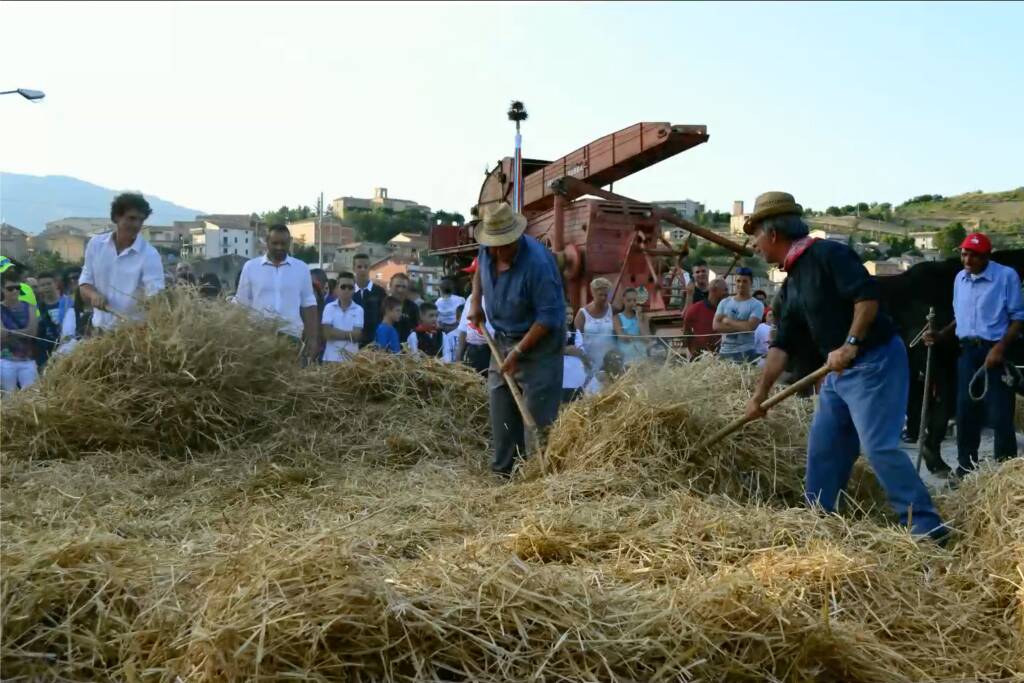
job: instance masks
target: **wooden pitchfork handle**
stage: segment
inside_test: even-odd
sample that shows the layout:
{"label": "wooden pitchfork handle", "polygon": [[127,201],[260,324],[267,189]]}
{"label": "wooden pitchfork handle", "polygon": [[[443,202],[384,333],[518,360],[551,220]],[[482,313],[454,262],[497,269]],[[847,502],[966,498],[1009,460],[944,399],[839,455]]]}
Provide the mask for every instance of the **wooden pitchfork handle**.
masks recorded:
{"label": "wooden pitchfork handle", "polygon": [[[506,383],[510,391],[522,417],[526,430],[535,436],[537,429],[537,425],[527,407],[519,387],[513,378],[506,374],[502,373]],[[481,325],[479,328],[499,366],[499,371],[505,360],[485,325]]]}
{"label": "wooden pitchfork handle", "polygon": [[[763,410],[768,410],[784,400],[811,386],[830,372],[828,366],[824,366],[791,385],[782,391],[769,398],[760,404]],[[743,415],[724,427],[700,444],[699,448],[703,449],[711,446],[755,419]]]}

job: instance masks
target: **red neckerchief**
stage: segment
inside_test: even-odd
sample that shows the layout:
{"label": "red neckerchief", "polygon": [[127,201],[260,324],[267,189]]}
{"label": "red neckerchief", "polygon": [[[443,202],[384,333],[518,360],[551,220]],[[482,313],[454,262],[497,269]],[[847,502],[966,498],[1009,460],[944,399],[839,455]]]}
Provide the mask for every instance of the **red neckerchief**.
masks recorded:
{"label": "red neckerchief", "polygon": [[418,324],[414,331],[428,333],[432,334],[440,330],[437,328],[433,328],[429,329],[422,324]]}
{"label": "red neckerchief", "polygon": [[808,235],[793,242],[784,260],[782,270],[788,272],[796,262],[818,238],[809,237]]}

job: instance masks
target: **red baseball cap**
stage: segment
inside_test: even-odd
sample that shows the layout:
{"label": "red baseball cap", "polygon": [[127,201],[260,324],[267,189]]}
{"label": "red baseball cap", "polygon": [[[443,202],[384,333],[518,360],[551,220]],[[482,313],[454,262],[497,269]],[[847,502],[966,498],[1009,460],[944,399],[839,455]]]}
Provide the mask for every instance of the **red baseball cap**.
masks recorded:
{"label": "red baseball cap", "polygon": [[960,246],[961,249],[968,250],[983,254],[989,254],[992,250],[991,242],[985,234],[977,232],[967,236]]}
{"label": "red baseball cap", "polygon": [[471,274],[476,273],[478,268],[478,259],[474,258],[472,262],[468,267],[461,269],[463,272]]}

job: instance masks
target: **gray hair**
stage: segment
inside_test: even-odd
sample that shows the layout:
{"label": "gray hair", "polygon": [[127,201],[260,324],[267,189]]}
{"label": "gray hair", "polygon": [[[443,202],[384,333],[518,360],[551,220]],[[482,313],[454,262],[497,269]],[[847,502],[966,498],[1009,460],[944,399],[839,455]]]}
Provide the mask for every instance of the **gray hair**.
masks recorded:
{"label": "gray hair", "polygon": [[591,291],[599,289],[605,289],[610,291],[612,287],[611,282],[607,278],[601,277],[597,277],[592,280],[590,284]]}
{"label": "gray hair", "polygon": [[808,227],[799,214],[786,214],[766,218],[760,222],[760,227],[765,233],[774,232],[790,239],[796,239],[801,238],[809,234]]}

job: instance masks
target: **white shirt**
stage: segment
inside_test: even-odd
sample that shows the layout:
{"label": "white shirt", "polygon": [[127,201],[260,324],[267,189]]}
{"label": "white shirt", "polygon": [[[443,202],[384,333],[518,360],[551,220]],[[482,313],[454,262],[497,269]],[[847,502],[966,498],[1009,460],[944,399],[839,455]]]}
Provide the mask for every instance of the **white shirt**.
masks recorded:
{"label": "white shirt", "polygon": [[265,255],[248,260],[243,267],[236,297],[237,302],[247,306],[269,317],[276,317],[286,322],[283,332],[295,337],[301,337],[303,327],[300,308],[316,307],[317,303],[308,266],[303,262],[289,255],[280,265],[275,265]]}
{"label": "white shirt", "polygon": [[[456,332],[466,332],[466,340],[467,344],[475,346],[486,345],[486,340],[481,333],[469,325],[468,316],[469,308],[467,305],[463,310],[463,314]],[[493,339],[494,329],[486,318],[485,313],[485,327]],[[481,296],[481,306],[484,307],[484,298]]]}
{"label": "white shirt", "polygon": [[[140,317],[138,309],[140,301],[144,296],[151,296],[164,288],[164,273],[159,254],[140,234],[132,244],[118,255],[113,231],[91,238],[86,248],[84,265],[80,277],[80,284],[90,284],[107,299],[109,309],[125,318],[136,319]],[[102,329],[111,329],[118,323],[118,316],[98,309],[93,312],[93,326]]]}
{"label": "white shirt", "polygon": [[754,349],[757,354],[763,356],[768,353],[770,344],[770,337],[773,327],[766,323],[762,322],[757,327],[754,334]]}
{"label": "white shirt", "polygon": [[439,314],[439,322],[443,325],[454,325],[459,322],[456,318],[456,311],[460,305],[464,305],[466,301],[463,297],[455,295],[439,297],[434,304],[437,306]]}
{"label": "white shirt", "polygon": [[[582,388],[587,379],[587,373],[582,359],[576,356],[569,355],[565,355],[563,359],[563,379],[562,388],[573,390]],[[574,336],[574,344],[575,348],[582,348],[582,340],[578,332]]]}
{"label": "white shirt", "polygon": [[447,363],[452,363],[456,362],[456,353],[458,341],[459,330],[456,329],[444,334],[442,345],[442,362]]}
{"label": "white shirt", "polygon": [[[323,326],[328,326],[343,332],[350,332],[356,329],[362,329],[364,324],[364,308],[351,301],[347,309],[342,309],[339,302],[335,300],[325,306],[321,322]],[[323,360],[327,362],[337,362],[349,359],[350,356],[358,352],[358,342],[338,340],[329,340],[326,342]]]}

